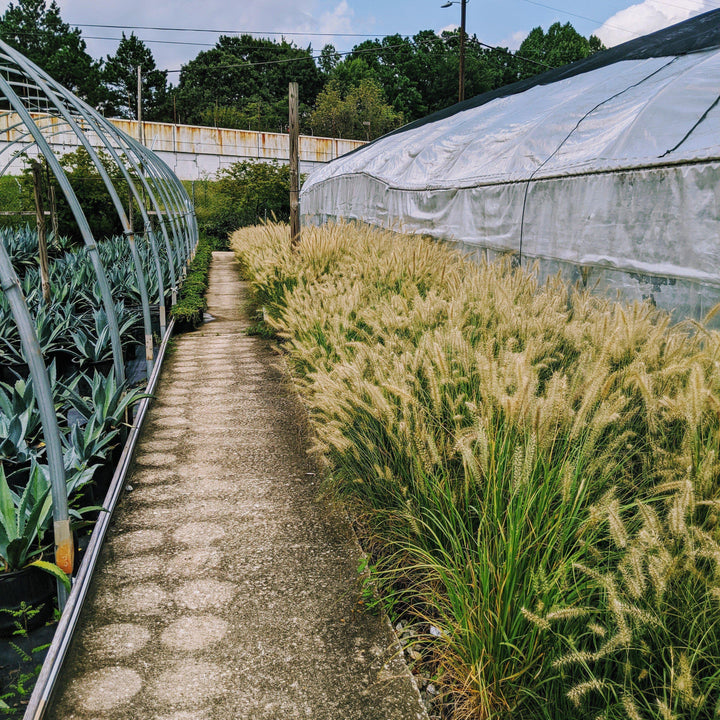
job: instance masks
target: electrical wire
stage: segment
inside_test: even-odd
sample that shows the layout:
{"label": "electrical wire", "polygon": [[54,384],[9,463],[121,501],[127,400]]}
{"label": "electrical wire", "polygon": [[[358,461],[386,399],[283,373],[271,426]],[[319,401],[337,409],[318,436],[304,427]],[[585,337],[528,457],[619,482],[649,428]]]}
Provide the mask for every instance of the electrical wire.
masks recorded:
{"label": "electrical wire", "polygon": [[[251,67],[307,61],[320,59],[321,55],[310,55],[298,58],[285,58],[277,60],[233,63],[213,66],[207,70],[226,69],[241,67]],[[503,47],[491,45],[475,40],[481,47],[506,53],[512,57],[537,65],[546,69],[553,69],[553,66],[541,61],[519,55]],[[404,47],[406,43],[395,44],[365,49],[355,49],[348,51],[335,53],[340,57],[344,56],[379,53],[389,49]],[[436,35],[435,39],[429,39],[426,44],[439,40],[446,43],[451,39]],[[183,69],[168,69],[163,72],[172,73],[179,73]],[[413,40],[410,44],[418,46]]]}
{"label": "electrical wire", "polygon": [[605,25],[608,27],[626,32],[636,36],[639,37],[643,34],[624,28],[618,26],[605,23],[602,21],[555,7],[548,5],[537,0],[521,0],[524,2],[570,16],[585,20],[596,24],[599,26]]}
{"label": "electrical wire", "polygon": [[[633,31],[627,28],[586,16],[575,13],[571,11],[551,6],[536,0],[522,0],[523,2],[561,13],[568,16],[585,20],[596,24],[602,26],[625,32],[636,37],[639,37],[646,33]],[[692,8],[674,4],[663,0],[653,0],[653,3],[687,11],[692,12]],[[705,5],[709,6],[707,10],[718,9],[720,4],[714,4],[713,0],[704,0]]]}
{"label": "electrical wire", "polygon": [[146,30],[172,32],[208,33],[225,35],[296,36],[321,37],[348,37],[379,38],[390,37],[395,34],[380,35],[376,34],[346,33],[337,32],[331,33],[289,31],[268,31],[192,28],[157,26],[143,26],[78,23],[69,22],[70,26],[130,30]]}

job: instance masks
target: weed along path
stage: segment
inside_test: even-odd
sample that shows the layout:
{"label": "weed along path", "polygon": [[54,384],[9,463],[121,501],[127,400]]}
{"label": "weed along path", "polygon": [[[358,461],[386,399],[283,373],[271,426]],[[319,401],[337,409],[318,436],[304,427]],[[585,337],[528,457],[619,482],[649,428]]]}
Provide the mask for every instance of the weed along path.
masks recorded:
{"label": "weed along path", "polygon": [[344,515],[318,499],[318,478],[307,454],[303,412],[271,349],[263,340],[243,334],[248,323],[241,310],[244,290],[232,252],[213,254],[208,311],[216,318],[198,331],[179,338],[165,369],[137,450],[135,465],[116,515],[48,717],[57,720],[275,720],[420,720],[426,717],[419,696],[382,620],[359,609],[357,571],[359,551]]}

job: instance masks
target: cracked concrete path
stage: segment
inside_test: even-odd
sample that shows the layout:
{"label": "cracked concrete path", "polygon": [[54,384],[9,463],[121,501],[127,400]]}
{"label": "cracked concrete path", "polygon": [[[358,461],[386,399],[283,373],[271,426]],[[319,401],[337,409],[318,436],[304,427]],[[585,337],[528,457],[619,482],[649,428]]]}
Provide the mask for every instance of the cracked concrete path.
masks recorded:
{"label": "cracked concrete path", "polygon": [[241,309],[246,291],[232,253],[215,253],[210,279],[209,312],[217,319],[180,338],[166,365],[139,444],[129,482],[134,490],[123,493],[49,715],[53,720],[364,720],[420,720],[427,717],[385,622],[359,608],[357,568],[360,553],[344,514],[318,498],[316,468],[307,455],[304,414],[270,347],[262,340],[242,333],[248,322]]}

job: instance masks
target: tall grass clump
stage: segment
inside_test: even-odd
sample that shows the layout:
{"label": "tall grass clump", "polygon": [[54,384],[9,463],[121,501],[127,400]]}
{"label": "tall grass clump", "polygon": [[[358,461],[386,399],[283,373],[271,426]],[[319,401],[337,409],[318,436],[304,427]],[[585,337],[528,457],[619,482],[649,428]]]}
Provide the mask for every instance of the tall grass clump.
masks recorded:
{"label": "tall grass clump", "polygon": [[720,335],[699,323],[672,324],[669,317],[646,304],[621,304],[568,288],[558,277],[539,286],[534,272],[503,262],[474,264],[439,243],[343,223],[305,231],[297,253],[290,249],[287,227],[272,224],[236,232],[232,241],[268,322],[280,337],[308,407],[315,431],[316,447],[330,463],[330,488],[350,506],[377,569],[376,576],[392,612],[413,623],[418,633],[414,652],[440,691],[444,718],[711,718],[720,714],[720,529],[717,499],[720,473]]}

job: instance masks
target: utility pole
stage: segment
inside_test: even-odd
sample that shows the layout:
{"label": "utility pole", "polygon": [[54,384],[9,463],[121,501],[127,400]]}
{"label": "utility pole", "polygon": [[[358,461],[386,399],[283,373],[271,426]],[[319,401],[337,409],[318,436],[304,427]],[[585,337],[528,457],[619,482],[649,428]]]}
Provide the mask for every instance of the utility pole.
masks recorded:
{"label": "utility pole", "polygon": [[464,78],[465,52],[466,18],[466,8],[468,0],[449,0],[440,7],[448,8],[455,4],[459,4],[461,8],[460,42],[459,55],[459,72],[458,95],[459,102],[462,102],[465,98]]}
{"label": "utility pole", "polygon": [[48,194],[50,205],[51,229],[52,227],[53,236],[56,242],[59,237],[59,229],[56,200],[55,189],[50,175],[48,163],[45,164],[46,185],[48,189]]}
{"label": "utility pole", "polygon": [[137,116],[139,132],[139,142],[144,145],[144,133],[142,115],[142,71],[141,66],[137,65]]}
{"label": "utility pole", "polygon": [[36,213],[38,239],[39,261],[42,293],[45,303],[50,304],[50,298],[49,266],[47,249],[46,226],[42,195],[42,171],[41,164],[36,160],[32,160],[31,165]]}
{"label": "utility pole", "polygon": [[459,102],[463,102],[465,98],[464,75],[465,54],[466,14],[466,10],[467,0],[461,0],[461,16],[460,39],[459,70]]}
{"label": "utility pole", "polygon": [[290,175],[290,230],[291,244],[294,249],[300,241],[299,196],[299,115],[298,110],[299,98],[298,83],[292,81],[289,85],[289,153]]}

